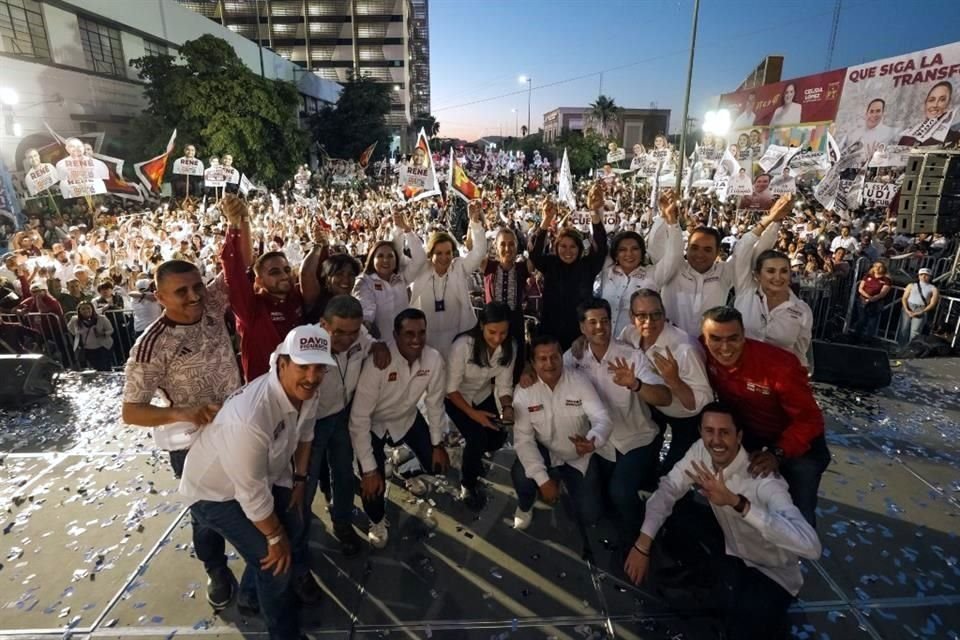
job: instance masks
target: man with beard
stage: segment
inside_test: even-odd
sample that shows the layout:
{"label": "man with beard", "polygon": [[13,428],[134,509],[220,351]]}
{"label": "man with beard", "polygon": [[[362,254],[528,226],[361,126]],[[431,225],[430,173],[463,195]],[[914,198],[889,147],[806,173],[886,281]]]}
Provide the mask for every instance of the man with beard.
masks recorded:
{"label": "man with beard", "polygon": [[721,403],[711,403],[704,408],[700,431],[701,437],[661,482],[656,492],[647,500],[642,532],[629,553],[624,569],[634,583],[639,584],[647,575],[654,539],[678,502],[694,487],[706,498],[723,534],[723,543],[714,548],[712,572],[719,580],[717,602],[724,617],[725,637],[734,640],[786,637],[787,609],[804,584],[799,558],[817,559],[820,555],[821,545],[816,533],[793,503],[785,481],[776,475],[757,477],[750,473],[750,457],[740,444],[744,434],[740,422],[735,422],[732,412]]}
{"label": "man with beard", "polygon": [[221,256],[221,260],[229,290],[230,303],[237,320],[237,328],[240,339],[241,360],[246,380],[250,381],[269,370],[269,356],[289,331],[303,323],[305,299],[292,274],[292,269],[283,251],[272,251],[262,254],[253,265],[254,277],[252,283],[247,273],[246,256],[253,254],[249,244],[250,233],[248,212],[245,204],[237,196],[227,195],[220,204],[230,226]]}

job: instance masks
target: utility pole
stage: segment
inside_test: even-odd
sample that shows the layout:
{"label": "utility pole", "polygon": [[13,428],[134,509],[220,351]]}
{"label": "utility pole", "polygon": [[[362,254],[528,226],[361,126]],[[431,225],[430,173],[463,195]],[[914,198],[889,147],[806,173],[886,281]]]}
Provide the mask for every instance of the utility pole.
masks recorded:
{"label": "utility pole", "polygon": [[687,124],[689,112],[689,106],[694,59],[696,38],[698,22],[698,16],[700,0],[694,0],[694,4],[690,46],[687,76],[687,80],[683,112],[677,173],[676,172],[675,192],[680,195],[681,191],[682,177],[684,164],[686,157],[686,144]]}

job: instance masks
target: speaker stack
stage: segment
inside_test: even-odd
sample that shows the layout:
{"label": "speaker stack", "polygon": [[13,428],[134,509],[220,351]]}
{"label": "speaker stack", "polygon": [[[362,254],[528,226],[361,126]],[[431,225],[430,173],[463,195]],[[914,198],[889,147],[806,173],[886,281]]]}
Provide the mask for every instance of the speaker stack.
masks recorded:
{"label": "speaker stack", "polygon": [[58,363],[44,355],[36,354],[25,354],[21,355],[0,355],[0,407],[16,407],[43,399],[55,390],[55,374],[63,370]]}
{"label": "speaker stack", "polygon": [[925,233],[947,233],[960,231],[960,152],[953,150],[937,150],[910,154],[900,191],[897,215],[897,232],[910,234]]}

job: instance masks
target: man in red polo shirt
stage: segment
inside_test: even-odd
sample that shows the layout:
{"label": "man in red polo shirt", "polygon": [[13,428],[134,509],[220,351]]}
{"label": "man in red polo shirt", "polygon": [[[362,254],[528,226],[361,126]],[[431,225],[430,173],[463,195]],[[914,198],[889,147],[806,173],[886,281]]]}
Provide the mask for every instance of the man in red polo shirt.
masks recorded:
{"label": "man in red polo shirt", "polygon": [[738,423],[744,426],[743,446],[750,454],[750,472],[756,476],[779,472],[788,483],[793,501],[810,524],[815,526],[817,495],[820,479],[831,459],[824,435],[824,419],[808,381],[807,372],[795,355],[778,347],[745,337],[742,315],[733,307],[715,307],[703,313],[702,340],[707,352],[707,370],[710,382],[720,401],[731,408]]}
{"label": "man in red polo shirt", "polygon": [[[248,383],[268,371],[270,355],[290,330],[304,323],[304,303],[312,304],[315,300],[306,300],[294,278],[287,258],[283,252],[275,251],[264,253],[253,264],[255,278],[252,282],[246,273],[252,251],[250,246],[249,217],[246,204],[235,195],[227,195],[221,202],[220,207],[229,222],[229,229],[220,257],[229,291],[230,306],[236,317],[240,344],[241,362],[245,379]],[[310,253],[321,249],[317,245]]]}

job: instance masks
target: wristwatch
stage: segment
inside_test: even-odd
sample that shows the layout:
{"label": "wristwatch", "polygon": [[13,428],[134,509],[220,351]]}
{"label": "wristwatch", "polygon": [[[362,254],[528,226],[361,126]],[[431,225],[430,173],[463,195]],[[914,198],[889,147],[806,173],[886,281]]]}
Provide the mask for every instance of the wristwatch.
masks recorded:
{"label": "wristwatch", "polygon": [[735,511],[739,514],[743,514],[746,508],[749,503],[748,499],[742,494],[738,494],[738,500],[737,504],[733,507]]}
{"label": "wristwatch", "polygon": [[632,389],[633,392],[639,392],[643,386],[643,383],[641,379],[637,378],[635,378],[636,385],[636,389]]}
{"label": "wristwatch", "polygon": [[307,475],[299,474],[294,473],[293,478],[294,483],[304,483],[308,480],[308,476]]}

